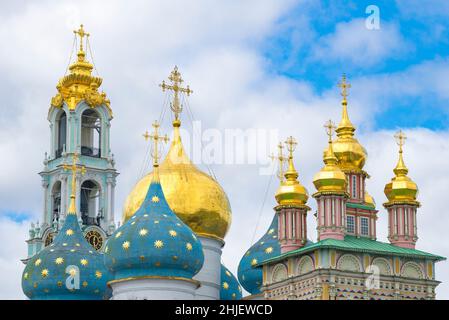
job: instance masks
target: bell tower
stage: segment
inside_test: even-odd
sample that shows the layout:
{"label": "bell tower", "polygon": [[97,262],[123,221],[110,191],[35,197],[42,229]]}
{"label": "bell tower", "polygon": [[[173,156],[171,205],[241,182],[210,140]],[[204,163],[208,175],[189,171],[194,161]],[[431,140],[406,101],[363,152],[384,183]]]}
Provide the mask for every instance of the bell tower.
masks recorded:
{"label": "bell tower", "polygon": [[87,60],[84,47],[90,49],[89,36],[81,25],[79,29],[74,31],[76,41],[80,40],[76,59],[69,67],[66,73],[59,81],[56,87],[58,92],[51,100],[51,104],[47,118],[50,124],[50,152],[45,154],[43,170],[39,173],[42,178],[43,196],[43,206],[41,220],[30,227],[28,245],[28,259],[32,256],[51,243],[54,236],[60,229],[65,219],[72,189],[72,184],[67,182],[70,174],[65,170],[65,164],[73,162],[77,156],[77,164],[85,168],[84,174],[78,173],[75,186],[75,190],[77,202],[76,206],[80,209],[78,219],[87,240],[97,250],[102,250],[108,236],[115,230],[114,215],[114,192],[118,173],[115,168],[114,158],[110,148],[110,127],[113,116],[109,101],[104,92],[98,92],[102,82],[102,78],[92,75],[94,65]]}

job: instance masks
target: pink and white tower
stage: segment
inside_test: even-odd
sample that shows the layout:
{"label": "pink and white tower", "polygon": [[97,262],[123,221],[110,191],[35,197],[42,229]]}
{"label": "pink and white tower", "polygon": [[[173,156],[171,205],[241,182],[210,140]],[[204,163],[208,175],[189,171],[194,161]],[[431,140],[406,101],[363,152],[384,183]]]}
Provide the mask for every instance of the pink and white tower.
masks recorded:
{"label": "pink and white tower", "polygon": [[303,247],[307,241],[307,226],[306,221],[307,213],[310,209],[306,204],[308,197],[308,193],[306,189],[298,180],[298,174],[293,163],[293,153],[297,144],[293,137],[289,137],[285,143],[289,153],[288,162],[288,168],[285,174],[285,180],[282,181],[275,195],[278,205],[274,208],[278,215],[278,237],[280,244],[282,253],[297,249]]}
{"label": "pink and white tower", "polygon": [[392,245],[401,247],[414,249],[418,238],[417,233],[417,209],[421,206],[417,200],[418,186],[407,175],[409,170],[405,165],[403,158],[403,146],[406,138],[401,130],[395,135],[399,148],[399,159],[397,164],[393,171],[395,175],[385,187],[384,192],[388,199],[384,206],[388,212],[388,238]]}
{"label": "pink and white tower", "polygon": [[346,203],[348,198],[346,177],[344,172],[337,165],[338,161],[334,153],[332,143],[332,137],[335,127],[330,119],[325,125],[326,130],[329,137],[328,143],[328,147],[324,152],[323,156],[324,166],[314,177],[313,182],[317,190],[313,196],[317,202],[317,228],[319,241],[329,238],[340,240],[344,240],[345,235],[346,207]]}

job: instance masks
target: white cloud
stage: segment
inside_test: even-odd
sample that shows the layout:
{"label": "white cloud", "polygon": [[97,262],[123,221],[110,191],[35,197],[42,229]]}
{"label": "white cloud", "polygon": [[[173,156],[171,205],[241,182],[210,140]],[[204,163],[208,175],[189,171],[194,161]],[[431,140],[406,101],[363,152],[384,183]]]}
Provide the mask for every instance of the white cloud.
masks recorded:
{"label": "white cloud", "polygon": [[394,58],[395,55],[402,54],[410,50],[411,46],[405,42],[397,25],[390,22],[381,22],[381,28],[378,30],[370,30],[366,28],[364,19],[354,19],[348,22],[341,22],[336,25],[334,33],[321,37],[318,41],[312,52],[312,61],[319,61],[323,63],[346,62],[350,62],[356,66],[363,66],[368,67],[384,61],[387,58]]}

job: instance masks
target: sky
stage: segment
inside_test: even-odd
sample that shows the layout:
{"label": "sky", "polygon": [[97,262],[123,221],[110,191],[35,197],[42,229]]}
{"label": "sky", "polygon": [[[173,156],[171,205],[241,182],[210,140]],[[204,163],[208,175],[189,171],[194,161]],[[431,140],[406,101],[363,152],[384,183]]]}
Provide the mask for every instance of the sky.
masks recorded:
{"label": "sky", "polygon": [[[273,216],[274,196],[278,182],[272,176],[261,173],[278,140],[293,134],[299,143],[294,157],[301,182],[313,193],[312,177],[322,166],[322,152],[327,142],[323,126],[327,119],[339,122],[341,110],[338,82],[345,72],[352,86],[348,100],[350,118],[357,128],[356,136],[369,152],[365,168],[371,176],[366,187],[374,197],[379,211],[378,240],[386,241],[387,226],[383,188],[392,177],[397,158],[397,147],[392,135],[401,128],[408,136],[404,157],[412,178],[419,185],[418,249],[449,257],[448,215],[445,203],[446,193],[449,188],[449,100],[449,3],[443,0],[349,1],[302,0],[190,1],[188,6],[184,1],[82,1],[10,1],[0,3],[0,38],[3,44],[0,50],[0,234],[0,299],[23,299],[20,282],[30,223],[41,217],[43,191],[38,173],[43,167],[44,153],[49,151],[50,134],[47,114],[57,81],[66,71],[73,40],[73,30],[83,23],[90,37],[95,65],[103,81],[102,88],[110,98],[114,116],[111,129],[111,144],[119,173],[116,191],[115,218],[120,221],[122,204],[139,177],[147,146],[141,135],[167,106],[158,85],[176,65],[194,92],[188,101],[188,106],[203,129],[221,133],[227,130],[260,130],[271,138],[257,151],[257,163],[225,164],[219,160],[209,165],[229,197],[233,214],[233,223],[225,239],[223,262],[235,273],[241,256],[266,230]],[[449,262],[439,262],[436,271],[437,279],[443,282],[437,289],[437,299],[449,299]],[[376,5],[380,11],[380,29],[368,29],[366,7]],[[316,241],[316,225],[311,213],[308,218],[308,237]],[[187,133],[194,128],[185,111],[181,116]],[[234,153],[252,155],[247,146],[235,147]],[[168,132],[170,123],[167,117],[161,128]],[[311,198],[308,204],[315,210],[315,201]],[[200,168],[207,170],[205,163],[199,163]]]}

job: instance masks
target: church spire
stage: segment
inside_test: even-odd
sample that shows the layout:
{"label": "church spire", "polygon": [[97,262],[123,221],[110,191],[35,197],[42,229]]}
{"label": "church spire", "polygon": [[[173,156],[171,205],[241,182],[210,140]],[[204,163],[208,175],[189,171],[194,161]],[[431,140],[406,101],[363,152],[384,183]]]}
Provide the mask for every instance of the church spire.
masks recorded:
{"label": "church spire", "polygon": [[285,162],[286,162],[288,158],[284,156],[283,151],[284,147],[282,143],[283,142],[279,142],[278,147],[277,145],[278,150],[278,154],[276,157],[274,154],[270,155],[270,158],[274,161],[278,161],[278,177],[281,183],[283,182],[285,178],[284,175],[284,170]]}
{"label": "church spire", "polygon": [[347,75],[343,74],[341,82],[337,85],[341,88],[341,96],[343,97],[342,102],[342,118],[338,127],[336,130],[338,137],[351,137],[354,135],[355,127],[351,122],[348,115],[347,104],[347,98],[349,95],[348,91],[351,87],[351,84],[347,82],[346,76]]}

